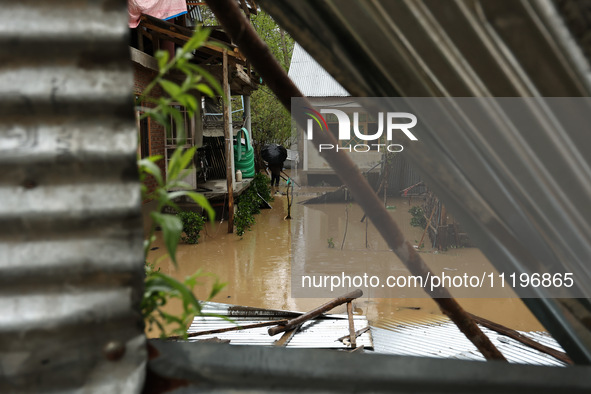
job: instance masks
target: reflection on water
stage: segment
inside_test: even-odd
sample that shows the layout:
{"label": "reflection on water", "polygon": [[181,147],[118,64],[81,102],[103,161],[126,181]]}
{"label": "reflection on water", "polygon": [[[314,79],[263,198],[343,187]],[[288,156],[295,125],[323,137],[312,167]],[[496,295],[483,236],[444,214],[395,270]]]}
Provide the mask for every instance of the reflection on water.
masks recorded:
{"label": "reflection on water", "polygon": [[[359,222],[364,213],[355,204],[297,205],[298,199],[308,199],[313,189],[301,188],[292,209],[292,220],[283,220],[287,213],[287,202],[285,196],[277,196],[272,204],[273,209],[263,210],[256,218],[257,224],[241,238],[233,234],[227,234],[227,223],[207,225],[198,245],[179,244],[177,255],[179,265],[176,270],[168,258],[158,264],[162,271],[181,280],[200,269],[214,274],[228,284],[213,301],[256,307],[302,311],[307,311],[327,301],[327,298],[291,298],[292,239],[294,248],[303,249],[306,253],[295,253],[294,267],[306,263],[297,259],[313,259],[327,266],[338,266],[347,261],[370,265],[377,254],[385,261],[404,270],[403,266],[388,248],[371,223],[367,225],[367,244],[366,239],[366,224]],[[356,312],[366,314],[373,325],[388,319],[402,320],[441,314],[436,304],[428,298],[374,298],[370,291],[354,303]],[[470,312],[518,330],[531,331],[544,329],[518,298],[477,299],[465,298],[458,301]],[[420,255],[434,271],[461,269],[491,265],[477,248],[454,249],[444,253],[433,253],[429,250]],[[422,233],[422,229],[411,227],[408,200],[404,199],[394,199],[387,202],[390,211],[410,242],[418,242]],[[196,293],[200,300],[207,296],[211,278],[204,277],[202,286],[197,286]],[[159,248],[150,255],[151,261],[165,253],[162,243],[159,238],[154,246]],[[167,306],[168,312],[175,312],[181,305],[175,304]],[[347,234],[343,245],[343,236],[348,214]],[[344,313],[344,305],[334,311]],[[328,238],[334,243],[334,248],[329,247]]]}

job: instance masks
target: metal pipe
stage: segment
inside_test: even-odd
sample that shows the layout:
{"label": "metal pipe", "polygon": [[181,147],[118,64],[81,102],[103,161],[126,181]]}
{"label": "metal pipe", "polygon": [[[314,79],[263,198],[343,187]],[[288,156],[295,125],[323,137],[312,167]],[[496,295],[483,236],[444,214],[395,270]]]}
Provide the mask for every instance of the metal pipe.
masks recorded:
{"label": "metal pipe", "polygon": [[[188,338],[219,333],[248,329],[263,327],[274,325],[286,324],[289,321],[286,319],[280,319],[282,320],[277,320],[265,322],[255,323],[247,325],[238,325],[230,327],[223,328],[196,332],[187,334]],[[166,339],[173,340],[177,340],[184,338],[181,336],[171,336]]]}
{"label": "metal pipe", "polygon": [[[323,156],[343,182],[347,185],[355,200],[362,207],[391,248],[413,275],[422,277],[425,282],[432,275],[429,268],[412,246],[405,239],[400,229],[352,160],[342,151],[327,150]],[[219,21],[243,54],[250,60],[257,71],[287,110],[291,111],[291,97],[305,98],[274,57],[266,44],[262,41],[233,0],[205,0]],[[433,290],[424,289],[438,304],[442,312],[448,316],[487,359],[506,360],[486,335],[484,335],[474,321],[458,303],[447,289],[441,287]],[[312,140],[315,145],[324,144],[338,145],[333,133],[314,133]],[[311,107],[310,103],[306,99],[301,111],[292,112],[292,116],[302,128],[306,130],[306,122],[303,107]]]}

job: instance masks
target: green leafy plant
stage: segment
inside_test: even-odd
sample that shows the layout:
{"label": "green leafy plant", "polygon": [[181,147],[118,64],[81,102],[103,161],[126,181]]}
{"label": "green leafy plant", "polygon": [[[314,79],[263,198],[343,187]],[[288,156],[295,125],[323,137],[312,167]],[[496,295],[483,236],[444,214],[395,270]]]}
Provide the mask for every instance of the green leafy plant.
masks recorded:
{"label": "green leafy plant", "polygon": [[186,243],[193,244],[197,244],[200,237],[200,231],[204,228],[205,222],[204,218],[200,213],[189,211],[178,212],[177,216],[181,219],[183,228],[182,230],[185,235],[181,237],[182,241]]}
{"label": "green leafy plant", "polygon": [[328,247],[331,248],[335,248],[335,245],[332,237],[327,239]]}
{"label": "green leafy plant", "polygon": [[[202,314],[200,302],[193,293],[198,278],[211,275],[198,271],[181,282],[155,268],[159,261],[148,262],[148,254],[155,239],[156,226],[160,228],[169,259],[177,266],[176,251],[184,228],[182,219],[176,215],[162,214],[163,208],[170,207],[180,212],[175,200],[182,197],[188,197],[203,208],[212,223],[216,214],[207,199],[201,194],[188,190],[171,190],[175,189],[190,189],[190,185],[181,181],[192,164],[196,146],[186,149],[182,147],[186,140],[184,131],[183,114],[172,104],[179,103],[185,107],[190,117],[200,105],[191,92],[196,90],[210,96],[223,95],[218,82],[202,68],[190,62],[193,57],[193,52],[207,40],[209,30],[197,30],[192,38],[170,59],[167,51],[160,51],[156,53],[160,72],[137,99],[136,106],[142,113],[141,118],[149,117],[164,126],[168,136],[175,128],[178,147],[170,158],[165,178],[156,162],[163,160],[163,156],[152,156],[138,161],[143,200],[153,200],[157,202],[155,210],[150,213],[153,222],[148,237],[144,242],[145,270],[145,285],[141,308],[145,323],[150,331],[154,325],[161,329],[161,337],[166,337],[172,333],[186,338],[186,328],[196,314]],[[166,313],[163,308],[171,299],[179,299],[184,309],[179,316]],[[186,77],[180,85],[165,78],[173,70],[183,73]],[[216,277],[207,300],[215,296],[224,286]],[[151,97],[150,93],[156,85],[161,86],[168,96],[155,98]],[[151,175],[156,181],[157,187],[150,193],[143,182]],[[177,324],[169,334],[165,328]],[[151,107],[139,106],[143,103],[151,103]],[[172,118],[174,126],[169,125]]]}
{"label": "green leafy plant", "polygon": [[413,206],[408,211],[412,216],[410,223],[412,227],[420,227],[424,229],[426,227],[427,223],[427,222],[424,216],[424,212],[422,208],[418,206]]}
{"label": "green leafy plant", "polygon": [[254,225],[256,221],[254,215],[260,213],[260,208],[262,200],[271,201],[271,189],[268,177],[260,173],[256,174],[248,188],[238,199],[236,212],[234,216],[234,223],[236,227],[236,234],[239,236],[243,236],[246,231],[251,229],[252,225]]}

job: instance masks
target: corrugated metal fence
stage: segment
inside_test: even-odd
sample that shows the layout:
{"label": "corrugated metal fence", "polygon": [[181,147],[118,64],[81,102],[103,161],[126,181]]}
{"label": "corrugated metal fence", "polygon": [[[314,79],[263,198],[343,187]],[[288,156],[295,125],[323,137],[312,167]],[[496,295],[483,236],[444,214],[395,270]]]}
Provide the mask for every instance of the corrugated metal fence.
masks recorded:
{"label": "corrugated metal fence", "polygon": [[140,193],[135,162],[136,134],[132,108],[132,77],[128,52],[125,1],[99,0],[90,2],[69,0],[57,2],[32,1],[22,2],[3,2],[0,19],[0,198],[0,392],[138,392],[144,380],[145,342],[139,312],[143,275]]}

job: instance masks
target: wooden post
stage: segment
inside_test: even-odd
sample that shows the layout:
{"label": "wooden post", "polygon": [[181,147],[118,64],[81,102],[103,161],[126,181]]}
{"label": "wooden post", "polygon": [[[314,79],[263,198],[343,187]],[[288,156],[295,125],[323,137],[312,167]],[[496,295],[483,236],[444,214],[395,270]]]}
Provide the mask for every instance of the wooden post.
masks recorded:
{"label": "wooden post", "polygon": [[140,24],[136,29],[138,44],[138,49],[143,52],[144,52],[144,45],[143,36],[142,32],[143,28]]}
{"label": "wooden post", "polygon": [[234,159],[233,154],[233,133],[232,128],[230,102],[231,98],[228,71],[228,58],[227,49],[223,49],[222,81],[222,87],[225,96],[223,102],[223,111],[225,144],[226,166],[227,191],[228,195],[228,233],[233,233],[234,206],[233,195],[233,177],[232,164]]}
{"label": "wooden post", "polygon": [[201,109],[202,101],[202,97],[201,93],[197,92],[198,93],[194,93],[194,98],[195,97],[198,103],[197,108],[194,114],[194,145],[198,147],[203,146],[203,128],[202,107]]}
{"label": "wooden post", "polygon": [[350,301],[348,302],[347,303],[347,310],[349,325],[350,338],[350,342],[351,348],[355,349],[356,347],[356,334],[354,324],[353,312],[352,307],[352,302]]}

